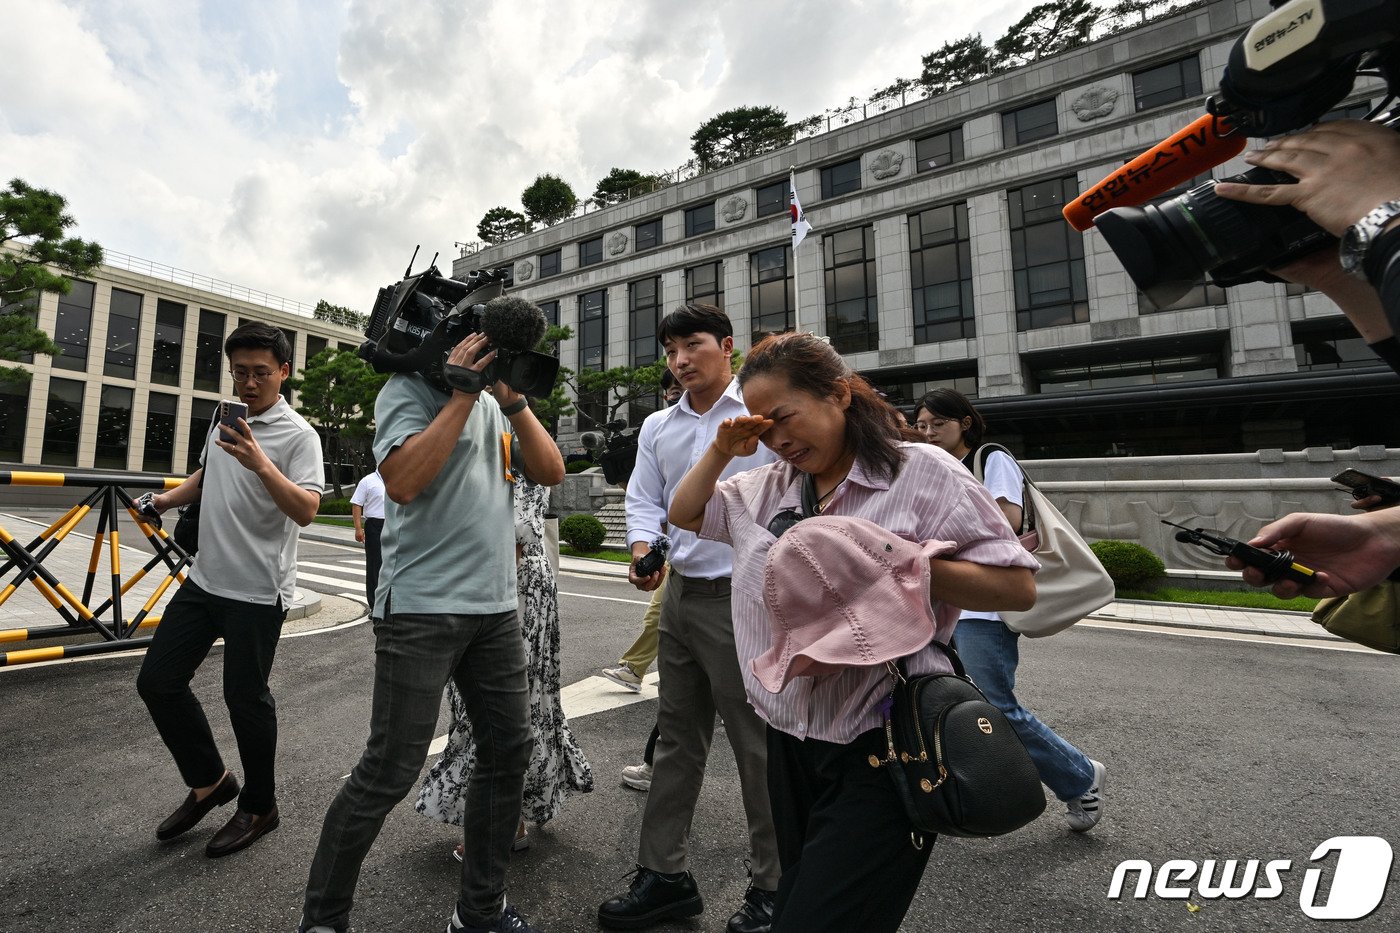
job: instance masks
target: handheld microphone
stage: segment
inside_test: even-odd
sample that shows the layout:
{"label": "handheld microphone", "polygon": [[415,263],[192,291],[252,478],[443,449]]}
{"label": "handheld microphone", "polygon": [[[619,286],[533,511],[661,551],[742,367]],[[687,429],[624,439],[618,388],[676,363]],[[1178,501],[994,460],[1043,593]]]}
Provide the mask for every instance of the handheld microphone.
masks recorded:
{"label": "handheld microphone", "polygon": [[1244,133],[1234,134],[1229,123],[1207,113],[1116,170],[1084,194],[1064,208],[1063,215],[1073,228],[1082,232],[1094,226],[1094,217],[1113,208],[1139,205],[1238,155],[1248,145]]}
{"label": "handheld microphone", "polygon": [[637,577],[648,577],[660,571],[663,567],[671,547],[671,542],[668,536],[661,534],[650,543],[651,550],[638,561],[636,567]]}

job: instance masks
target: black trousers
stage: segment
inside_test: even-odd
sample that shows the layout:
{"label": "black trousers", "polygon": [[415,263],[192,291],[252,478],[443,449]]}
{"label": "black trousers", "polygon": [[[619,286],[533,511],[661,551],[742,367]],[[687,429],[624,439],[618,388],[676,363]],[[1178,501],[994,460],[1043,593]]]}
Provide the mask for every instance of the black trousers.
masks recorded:
{"label": "black trousers", "polygon": [[282,605],[258,605],[211,595],[187,579],[167,606],[137,678],[137,688],[187,787],[204,787],[216,782],[226,769],[201,704],[188,685],[216,640],[223,637],[223,691],[244,772],[244,783],[239,808],[261,816],[275,806],[274,768],[277,737],[276,705],[267,684],[286,611]]}
{"label": "black trousers", "polygon": [[366,595],[371,612],[375,604],[376,591],[382,563],[381,536],[385,519],[365,518],[363,524],[365,538],[364,543],[366,559]]}
{"label": "black trousers", "polygon": [[768,727],[768,781],[782,873],[776,900],[772,933],[851,933],[896,933],[919,886],[935,837],[917,837],[921,847],[915,847],[910,825],[888,773],[869,765],[869,755],[885,756],[883,731],[871,729],[845,746],[811,739],[802,740]]}

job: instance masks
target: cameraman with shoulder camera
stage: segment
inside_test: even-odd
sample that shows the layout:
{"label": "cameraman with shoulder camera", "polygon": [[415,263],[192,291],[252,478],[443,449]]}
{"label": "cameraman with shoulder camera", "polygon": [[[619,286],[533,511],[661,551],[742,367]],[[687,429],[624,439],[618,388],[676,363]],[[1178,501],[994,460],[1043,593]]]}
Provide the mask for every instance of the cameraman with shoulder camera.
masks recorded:
{"label": "cameraman with shoulder camera", "polygon": [[376,656],[370,735],[365,752],[327,812],[306,889],[301,933],[345,933],[361,865],[387,814],[415,786],[434,734],[444,686],[452,678],[465,700],[480,752],[467,789],[460,895],[448,930],[484,933],[529,933],[533,930],[505,900],[505,869],[518,826],[524,778],[531,748],[525,651],[516,617],[512,458],[532,481],[545,485],[559,484],[565,472],[559,451],[520,393],[499,380],[491,396],[482,373],[496,356],[485,333],[473,333],[454,347],[445,362],[460,374],[452,389],[415,372],[396,372],[377,397],[375,453],[388,495],[382,570],[373,613]]}
{"label": "cameraman with shoulder camera", "polygon": [[1214,188],[1220,196],[1253,204],[1292,207],[1308,215],[1312,221],[1343,240],[1339,251],[1323,248],[1274,272],[1285,278],[1321,291],[1343,310],[1371,349],[1400,373],[1400,347],[1395,338],[1395,322],[1400,320],[1400,209],[1400,133],[1380,124],[1356,120],[1340,120],[1320,124],[1299,134],[1280,137],[1244,157],[1252,165],[1280,171],[1297,178],[1297,184],[1255,185],[1221,182]]}

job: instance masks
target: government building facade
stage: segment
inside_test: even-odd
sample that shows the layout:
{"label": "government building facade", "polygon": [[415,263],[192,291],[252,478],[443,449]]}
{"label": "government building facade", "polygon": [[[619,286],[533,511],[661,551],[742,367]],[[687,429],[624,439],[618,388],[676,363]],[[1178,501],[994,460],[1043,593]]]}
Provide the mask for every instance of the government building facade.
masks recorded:
{"label": "government building facade", "polygon": [[[474,269],[513,266],[517,290],[574,333],[559,349],[563,364],[577,370],[650,363],[662,353],[654,338],[658,318],[689,299],[718,303],[732,318],[741,352],[769,332],[795,328],[825,334],[853,368],[906,410],[928,389],[948,385],[975,399],[997,439],[1032,458],[1199,454],[1384,444],[1400,439],[1400,380],[1373,356],[1330,300],[1292,285],[1257,283],[1225,289],[1205,284],[1161,311],[1142,298],[1097,230],[1078,234],[1060,216],[1063,207],[1114,169],[1202,114],[1235,39],[1270,8],[1265,0],[1219,0],[1181,12],[1039,62],[797,141],[793,145],[460,257],[452,268],[458,277]],[[789,167],[813,233],[793,252],[788,208]],[[1360,117],[1383,97],[1383,87],[1363,79],[1335,114]],[[586,404],[559,425],[565,447],[601,416],[599,406]],[[1210,172],[1217,180],[1249,168],[1236,159]]]}
{"label": "government building facade", "polygon": [[[326,348],[356,349],[364,337],[352,328],[313,319],[311,307],[109,251],[105,262],[86,277],[74,277],[69,295],[42,294],[36,323],[64,351],[58,356],[39,355],[17,364],[32,374],[28,382],[0,383],[0,468],[31,467],[186,475],[195,469],[219,399],[237,398],[222,347],[229,332],[247,321],[263,321],[281,328],[293,346],[292,374],[299,375],[307,360]],[[283,393],[295,404],[290,388]]]}

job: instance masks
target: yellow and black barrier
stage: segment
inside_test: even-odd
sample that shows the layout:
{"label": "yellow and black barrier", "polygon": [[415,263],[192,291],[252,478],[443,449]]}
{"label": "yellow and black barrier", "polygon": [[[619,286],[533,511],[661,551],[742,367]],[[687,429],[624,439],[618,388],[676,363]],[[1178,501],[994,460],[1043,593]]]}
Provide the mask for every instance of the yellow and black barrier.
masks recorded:
{"label": "yellow and black barrier", "polygon": [[[26,545],[0,526],[0,549],[6,560],[0,567],[0,580],[14,568],[19,572],[0,589],[0,607],[26,582],[34,586],[65,622],[61,626],[0,630],[0,644],[93,631],[104,640],[96,643],[0,651],[0,666],[142,647],[150,643],[151,636],[133,637],[135,633],[158,624],[160,617],[150,613],[173,583],[182,583],[191,558],[164,530],[143,518],[127,489],[169,490],[184,481],[180,478],[108,473],[47,473],[27,471],[0,471],[0,485],[89,488],[93,490]],[[77,597],[43,562],[95,507],[100,511],[81,598]],[[117,518],[123,507],[155,551],[154,556],[126,582],[121,579]],[[166,575],[136,615],[128,619],[122,611],[122,597],[154,568],[164,565]],[[91,606],[104,544],[108,546],[111,594],[95,608]]]}

